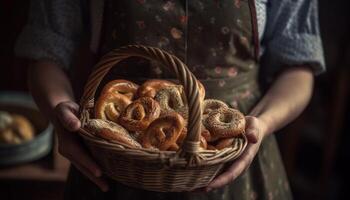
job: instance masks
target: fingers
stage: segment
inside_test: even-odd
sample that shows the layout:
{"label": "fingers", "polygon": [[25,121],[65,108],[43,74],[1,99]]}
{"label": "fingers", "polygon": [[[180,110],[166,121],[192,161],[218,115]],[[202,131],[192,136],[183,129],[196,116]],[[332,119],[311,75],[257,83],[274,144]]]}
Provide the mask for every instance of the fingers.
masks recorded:
{"label": "fingers", "polygon": [[[93,160],[90,156],[76,139],[77,138],[67,138],[68,137],[74,137],[74,135],[69,134],[71,133],[66,133],[66,138],[63,139],[64,140],[60,139],[59,144],[59,152],[71,162],[75,166],[86,176],[97,185],[101,188],[102,191],[106,191],[108,190],[108,186],[106,181],[105,181],[101,178],[102,174],[102,172],[99,166]],[[65,137],[60,134],[60,138]]]}
{"label": "fingers", "polygon": [[72,163],[81,173],[87,177],[100,188],[103,192],[107,192],[109,188],[108,183],[103,178],[97,177],[91,174],[89,170],[88,170],[84,167],[78,164],[79,163],[72,162]]}
{"label": "fingers", "polygon": [[216,189],[222,187],[226,185],[237,178],[246,168],[251,163],[248,161],[242,161],[240,162],[238,161],[230,167],[230,169],[220,175],[216,178],[207,186],[205,190],[208,192],[212,190],[212,189]]}
{"label": "fingers", "polygon": [[233,181],[249,167],[257,152],[258,148],[256,144],[248,144],[247,148],[246,149],[239,159],[238,159],[231,165],[229,169],[214,179],[204,190],[208,192],[214,189],[222,187]]}
{"label": "fingers", "polygon": [[253,143],[254,144],[258,142],[259,140],[260,135],[259,120],[255,117],[250,116],[246,116],[246,136],[248,140],[249,143]]}
{"label": "fingers", "polygon": [[103,191],[108,191],[108,185],[106,181],[101,178],[102,172],[100,168],[84,148],[79,140],[78,136],[71,133],[77,131],[81,125],[80,120],[76,116],[80,107],[76,103],[72,102],[62,102],[55,107],[55,113],[60,123],[60,124],[55,127],[58,132],[59,148],[59,152],[65,157],[70,160],[73,165],[93,182]]}
{"label": "fingers", "polygon": [[100,167],[95,163],[91,157],[83,147],[82,145],[75,136],[70,133],[60,133],[62,134],[58,134],[59,140],[59,151],[61,154],[72,162],[79,163],[79,165],[83,166],[93,174],[97,177],[101,176],[102,173]]}
{"label": "fingers", "polygon": [[72,102],[62,102],[55,107],[55,113],[57,117],[61,123],[64,127],[66,129],[69,131],[73,132],[78,131],[81,125],[80,121],[76,116],[77,112],[78,114],[79,107],[76,103]]}
{"label": "fingers", "polygon": [[[249,143],[247,147],[241,156],[231,165],[229,169],[214,179],[204,190],[208,192],[214,189],[222,187],[226,185],[234,180],[245,171],[249,167],[255,156],[258,150],[261,141],[260,124],[258,118],[251,116],[246,116],[246,135]],[[198,190],[195,190],[195,192],[200,192],[202,189]]]}

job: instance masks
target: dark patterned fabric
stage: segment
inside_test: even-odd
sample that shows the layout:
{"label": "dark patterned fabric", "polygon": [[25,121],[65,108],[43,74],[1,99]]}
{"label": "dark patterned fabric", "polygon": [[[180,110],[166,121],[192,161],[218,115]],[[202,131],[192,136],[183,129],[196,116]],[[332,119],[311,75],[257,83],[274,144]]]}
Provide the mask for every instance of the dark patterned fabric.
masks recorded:
{"label": "dark patterned fabric", "polygon": [[[258,41],[258,36],[254,26],[256,22],[254,6],[254,2],[246,0],[201,0],[191,1],[179,0],[167,1],[145,0],[107,0],[106,2],[101,54],[105,53],[114,48],[130,44],[139,44],[158,47],[173,53],[186,63],[191,70],[206,88],[208,98],[215,98],[220,99],[247,114],[257,102],[261,96],[257,79],[259,70],[256,58],[257,46],[254,41]],[[96,186],[80,174],[76,169],[72,168],[69,175],[66,193],[66,199],[111,199],[176,200],[239,200],[258,199],[269,200],[273,199],[284,200],[292,199],[291,193],[275,139],[272,134],[264,140],[256,157],[249,169],[243,174],[230,184],[220,189],[207,193],[160,193],[131,188],[110,180],[111,191],[105,193],[101,192]],[[123,77],[132,80],[142,80],[150,78],[159,78],[174,79],[173,75],[156,63],[134,58],[121,63],[112,70],[109,78]]]}

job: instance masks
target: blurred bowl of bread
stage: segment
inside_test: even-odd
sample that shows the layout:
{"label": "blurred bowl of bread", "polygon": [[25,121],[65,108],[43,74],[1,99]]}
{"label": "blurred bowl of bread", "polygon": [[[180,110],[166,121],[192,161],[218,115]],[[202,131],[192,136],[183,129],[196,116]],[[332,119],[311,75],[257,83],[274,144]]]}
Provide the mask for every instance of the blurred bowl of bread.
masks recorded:
{"label": "blurred bowl of bread", "polygon": [[53,128],[49,121],[40,112],[29,94],[20,92],[12,92],[6,91],[4,92],[0,92],[0,165],[5,166],[19,164],[37,160],[47,155],[51,151],[53,142],[52,137],[52,132]]}

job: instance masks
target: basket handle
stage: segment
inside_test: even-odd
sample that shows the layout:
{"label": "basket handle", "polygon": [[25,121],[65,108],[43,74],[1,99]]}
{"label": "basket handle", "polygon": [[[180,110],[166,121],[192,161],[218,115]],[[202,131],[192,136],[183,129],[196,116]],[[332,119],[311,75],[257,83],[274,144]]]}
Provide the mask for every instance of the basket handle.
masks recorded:
{"label": "basket handle", "polygon": [[187,162],[197,162],[201,159],[198,154],[199,150],[200,133],[202,116],[202,109],[200,103],[197,80],[187,67],[181,60],[165,51],[158,48],[142,46],[143,45],[130,45],[113,50],[104,56],[102,58],[95,67],[93,72],[91,73],[85,86],[83,95],[80,104],[82,125],[84,124],[88,118],[88,114],[84,111],[88,107],[89,101],[93,99],[96,91],[101,81],[111,68],[121,61],[130,57],[141,57],[153,61],[157,61],[164,66],[169,67],[171,71],[175,72],[176,75],[181,84],[183,85],[189,108],[189,114],[188,129],[188,134],[182,146],[179,151],[181,157],[189,158]]}

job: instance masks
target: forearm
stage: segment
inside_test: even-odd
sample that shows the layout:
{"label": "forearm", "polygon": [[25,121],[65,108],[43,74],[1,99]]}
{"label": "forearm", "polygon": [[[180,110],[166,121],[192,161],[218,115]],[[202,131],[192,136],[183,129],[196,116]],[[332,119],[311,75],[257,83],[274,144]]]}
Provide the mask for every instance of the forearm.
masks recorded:
{"label": "forearm", "polygon": [[309,68],[305,67],[294,67],[282,73],[276,80],[272,85],[260,102],[255,107],[250,114],[253,116],[255,116],[265,123],[265,129],[264,133],[268,135],[278,130],[286,125],[292,121],[304,110],[308,103],[312,95],[313,83],[314,80],[312,72]]}
{"label": "forearm", "polygon": [[54,120],[53,110],[57,104],[67,101],[73,101],[74,97],[71,85],[69,80],[65,72],[56,64],[52,62],[43,61],[39,61],[32,64],[29,69],[28,76],[28,80],[29,88],[34,99],[41,111],[48,117],[52,120]]}

